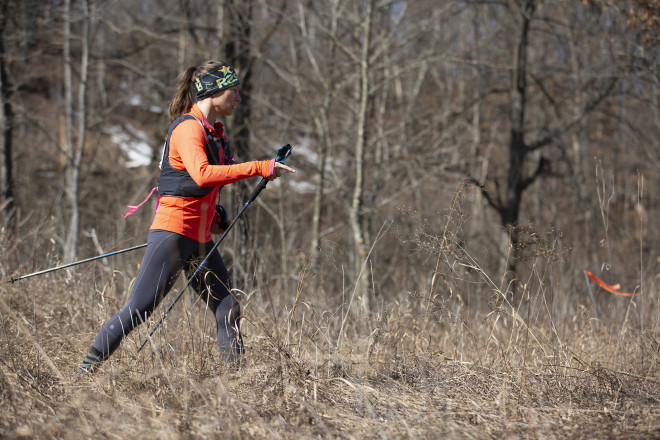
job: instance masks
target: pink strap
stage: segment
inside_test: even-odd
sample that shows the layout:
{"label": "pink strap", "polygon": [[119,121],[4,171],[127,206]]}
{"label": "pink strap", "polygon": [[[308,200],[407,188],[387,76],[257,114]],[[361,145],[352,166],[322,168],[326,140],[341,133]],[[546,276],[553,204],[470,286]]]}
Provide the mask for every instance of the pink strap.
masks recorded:
{"label": "pink strap", "polygon": [[[125,218],[131,215],[139,209],[152,195],[158,188],[159,187],[154,187],[149,194],[140,204],[136,206],[132,205],[126,205],[129,209],[129,211],[121,217]],[[157,210],[159,205],[160,199],[160,194],[158,197],[156,210]]]}

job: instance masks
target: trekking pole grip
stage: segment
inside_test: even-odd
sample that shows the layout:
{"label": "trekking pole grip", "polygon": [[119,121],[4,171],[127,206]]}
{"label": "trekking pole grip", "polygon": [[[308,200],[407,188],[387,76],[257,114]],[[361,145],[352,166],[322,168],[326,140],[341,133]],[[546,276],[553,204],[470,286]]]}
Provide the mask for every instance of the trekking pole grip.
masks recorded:
{"label": "trekking pole grip", "polygon": [[265,188],[269,180],[268,179],[264,177],[255,188],[250,196],[248,200],[245,204],[245,206],[247,206],[253,202],[257,197],[261,191]]}

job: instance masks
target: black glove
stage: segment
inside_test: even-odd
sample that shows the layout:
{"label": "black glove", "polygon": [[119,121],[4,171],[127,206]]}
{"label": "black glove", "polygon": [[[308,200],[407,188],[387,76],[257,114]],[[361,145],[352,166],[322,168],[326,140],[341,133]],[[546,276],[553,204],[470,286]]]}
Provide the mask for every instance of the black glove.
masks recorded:
{"label": "black glove", "polygon": [[228,215],[225,209],[222,205],[216,205],[215,212],[216,215],[214,220],[218,225],[220,229],[225,230],[229,227],[230,223],[228,219]]}

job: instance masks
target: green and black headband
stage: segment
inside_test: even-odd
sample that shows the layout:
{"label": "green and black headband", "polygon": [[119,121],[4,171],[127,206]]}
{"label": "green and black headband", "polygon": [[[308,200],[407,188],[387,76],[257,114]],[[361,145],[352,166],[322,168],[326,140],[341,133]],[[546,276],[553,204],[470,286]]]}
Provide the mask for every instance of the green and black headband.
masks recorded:
{"label": "green and black headband", "polygon": [[197,78],[193,82],[193,89],[197,101],[207,98],[221,91],[235,86],[239,84],[239,79],[232,67],[226,65],[215,69]]}

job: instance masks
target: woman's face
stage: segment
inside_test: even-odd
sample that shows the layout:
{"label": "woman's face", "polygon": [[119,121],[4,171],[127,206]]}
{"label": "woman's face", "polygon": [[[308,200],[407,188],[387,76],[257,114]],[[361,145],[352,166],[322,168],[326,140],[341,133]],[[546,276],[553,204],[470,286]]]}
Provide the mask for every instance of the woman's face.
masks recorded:
{"label": "woman's face", "polygon": [[238,85],[230,88],[226,89],[219,93],[211,97],[212,101],[212,106],[215,111],[218,115],[227,116],[232,114],[236,106],[241,100]]}

